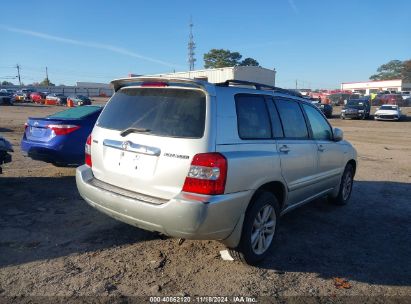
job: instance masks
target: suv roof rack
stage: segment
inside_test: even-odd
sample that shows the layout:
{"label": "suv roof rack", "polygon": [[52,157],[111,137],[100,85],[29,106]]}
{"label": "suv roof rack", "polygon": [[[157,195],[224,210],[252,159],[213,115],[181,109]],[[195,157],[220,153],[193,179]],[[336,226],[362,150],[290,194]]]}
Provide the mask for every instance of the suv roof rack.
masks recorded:
{"label": "suv roof rack", "polygon": [[228,80],[226,81],[221,83],[217,83],[214,85],[219,86],[227,86],[227,87],[231,85],[245,85],[254,86],[256,90],[270,90],[275,92],[298,97],[303,97],[301,93],[291,90],[263,84],[259,83],[240,80]]}

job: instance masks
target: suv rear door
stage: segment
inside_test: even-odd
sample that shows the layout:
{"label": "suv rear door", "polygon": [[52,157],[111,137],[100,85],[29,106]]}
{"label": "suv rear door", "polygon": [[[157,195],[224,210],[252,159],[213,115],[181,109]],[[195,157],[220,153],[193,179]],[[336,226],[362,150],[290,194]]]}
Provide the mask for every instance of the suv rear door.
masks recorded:
{"label": "suv rear door", "polygon": [[280,97],[275,97],[275,102],[281,121],[285,137],[277,139],[277,149],[280,154],[282,174],[287,183],[289,193],[288,202],[289,205],[298,203],[316,194],[315,180],[317,171],[317,145],[309,137],[309,131],[302,111],[297,101]]}
{"label": "suv rear door", "polygon": [[205,127],[209,108],[205,92],[199,89],[183,87],[124,87],[115,93],[106,106],[98,120],[92,134],[92,144],[91,149],[93,174],[98,180],[117,187],[157,198],[169,199],[181,192],[192,159],[195,154],[205,152],[208,148],[208,133]]}

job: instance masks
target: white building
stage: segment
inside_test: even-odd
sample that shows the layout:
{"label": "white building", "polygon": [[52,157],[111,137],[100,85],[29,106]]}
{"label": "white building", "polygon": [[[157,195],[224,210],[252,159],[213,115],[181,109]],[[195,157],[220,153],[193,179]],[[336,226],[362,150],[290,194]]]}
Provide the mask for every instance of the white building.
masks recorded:
{"label": "white building", "polygon": [[349,82],[341,84],[341,90],[356,92],[360,92],[365,94],[376,93],[380,91],[398,91],[396,92],[405,91],[411,91],[411,83],[405,83],[400,79],[396,79],[394,80],[373,81],[359,82]]}
{"label": "white building", "polygon": [[228,67],[211,69],[197,70],[185,72],[168,73],[152,75],[145,75],[148,76],[153,76],[176,77],[196,79],[202,79],[207,81],[211,83],[222,83],[228,80],[239,80],[258,83],[266,85],[275,86],[275,81],[276,71],[260,67],[252,66],[235,66],[233,67]]}
{"label": "white building", "polygon": [[76,86],[79,87],[99,88],[104,88],[108,89],[112,87],[110,85],[109,83],[105,83],[87,82],[76,82]]}

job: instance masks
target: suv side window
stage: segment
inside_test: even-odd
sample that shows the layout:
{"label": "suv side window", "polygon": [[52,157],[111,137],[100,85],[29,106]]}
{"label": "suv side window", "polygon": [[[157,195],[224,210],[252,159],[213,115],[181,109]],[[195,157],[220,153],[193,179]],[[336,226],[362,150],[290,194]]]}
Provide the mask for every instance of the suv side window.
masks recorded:
{"label": "suv side window", "polygon": [[272,126],[272,131],[274,135],[274,138],[280,138],[284,137],[284,133],[283,132],[280,118],[277,110],[274,103],[274,100],[270,97],[271,98],[267,98],[267,106],[270,114]]}
{"label": "suv side window", "polygon": [[319,111],[311,106],[304,104],[303,103],[303,107],[305,112],[307,116],[312,130],[313,136],[314,139],[319,140],[332,140],[332,129],[323,116]]}
{"label": "suv side window", "polygon": [[237,94],[235,98],[237,117],[238,132],[241,139],[268,139],[272,137],[271,130],[271,126],[267,109],[264,96],[259,95],[245,94]]}
{"label": "suv side window", "polygon": [[308,139],[309,136],[307,126],[302,112],[298,102],[285,99],[279,98],[275,100],[282,123],[285,138],[296,139]]}

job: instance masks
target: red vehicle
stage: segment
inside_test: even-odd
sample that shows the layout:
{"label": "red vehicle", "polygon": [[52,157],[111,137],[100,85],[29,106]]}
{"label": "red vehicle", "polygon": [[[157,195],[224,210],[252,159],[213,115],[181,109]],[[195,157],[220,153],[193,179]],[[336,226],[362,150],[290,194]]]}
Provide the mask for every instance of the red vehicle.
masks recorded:
{"label": "red vehicle", "polygon": [[38,92],[34,92],[30,94],[30,99],[35,103],[44,104],[46,96],[44,93]]}
{"label": "red vehicle", "polygon": [[385,95],[377,96],[375,99],[373,103],[373,105],[378,105],[378,106],[386,104],[396,105],[401,106],[405,106],[406,104],[406,102],[405,102],[400,94],[383,94]]}
{"label": "red vehicle", "polygon": [[329,97],[329,93],[325,92],[311,92],[309,95],[310,97],[318,100],[323,104],[329,104],[331,103]]}

